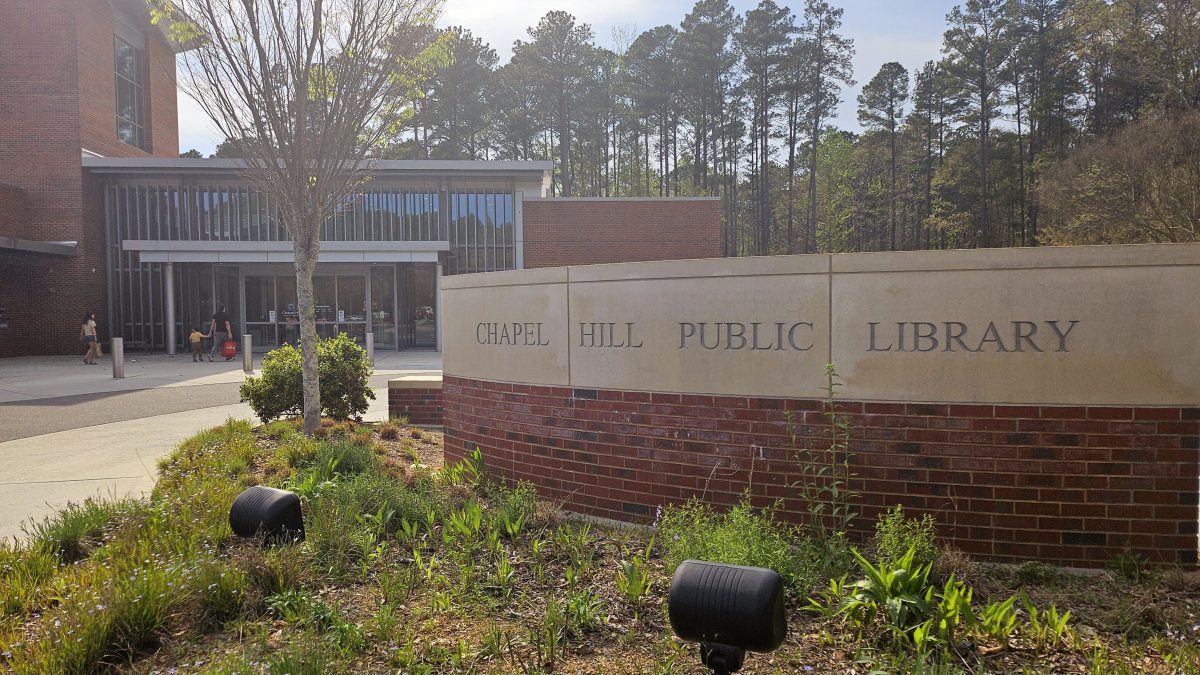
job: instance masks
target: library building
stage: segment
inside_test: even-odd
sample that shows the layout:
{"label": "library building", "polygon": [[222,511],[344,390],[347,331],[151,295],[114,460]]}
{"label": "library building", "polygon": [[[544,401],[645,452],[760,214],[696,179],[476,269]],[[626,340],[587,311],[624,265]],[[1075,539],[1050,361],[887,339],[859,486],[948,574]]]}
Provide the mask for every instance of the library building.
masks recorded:
{"label": "library building", "polygon": [[[5,115],[0,118],[0,307],[0,357],[76,352],[81,317],[95,311],[101,340],[122,336],[128,352],[176,353],[193,326],[204,326],[219,307],[226,306],[237,334],[250,334],[257,351],[299,340],[291,240],[268,197],[251,186],[238,159],[180,159],[175,57],[185,49],[151,22],[144,0],[48,0],[36,3],[8,3],[0,11],[0,41],[12,46],[0,60],[0,88],[7,93]],[[373,163],[371,180],[324,225],[314,286],[319,334],[346,333],[360,341],[373,332],[376,349],[440,349],[440,278],[448,275],[579,264],[720,257],[720,202],[714,198],[550,198],[552,164],[540,161],[378,161]]]}

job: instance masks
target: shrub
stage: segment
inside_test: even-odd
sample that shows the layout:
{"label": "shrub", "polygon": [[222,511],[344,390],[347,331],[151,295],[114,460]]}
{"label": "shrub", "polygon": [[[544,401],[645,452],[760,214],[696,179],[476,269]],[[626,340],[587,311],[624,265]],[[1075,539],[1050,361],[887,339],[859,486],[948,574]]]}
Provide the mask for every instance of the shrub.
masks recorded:
{"label": "shrub", "polygon": [[680,507],[667,507],[658,522],[659,535],[658,540],[664,546],[669,576],[683,560],[692,559],[768,568],[778,572],[792,591],[804,591],[800,586],[808,581],[800,579],[799,553],[794,547],[795,540],[793,530],[790,526],[774,521],[772,509],[759,513],[744,499],[727,513],[720,514],[701,502],[694,500]]}
{"label": "shrub", "polygon": [[938,549],[936,534],[936,524],[932,516],[926,514],[919,519],[905,517],[902,506],[897,505],[878,516],[875,527],[875,534],[871,542],[871,547],[878,562],[885,567],[891,567],[907,554],[910,548],[914,550],[913,563],[919,566],[932,568],[937,559]]}
{"label": "shrub", "polygon": [[[344,333],[335,337],[319,341],[317,347],[318,364],[322,410],[326,415],[341,420],[360,417],[368,409],[368,400],[375,397],[368,383],[372,369],[365,351]],[[263,359],[261,377],[247,377],[239,389],[241,400],[248,403],[263,423],[287,415],[302,414],[303,398],[301,351],[288,343],[267,353]]]}

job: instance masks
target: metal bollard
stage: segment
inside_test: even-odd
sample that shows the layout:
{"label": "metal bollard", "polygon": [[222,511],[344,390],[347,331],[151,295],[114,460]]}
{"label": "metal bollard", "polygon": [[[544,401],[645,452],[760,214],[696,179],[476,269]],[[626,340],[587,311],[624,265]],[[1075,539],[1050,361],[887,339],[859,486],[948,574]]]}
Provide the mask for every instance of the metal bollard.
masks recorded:
{"label": "metal bollard", "polygon": [[123,337],[112,337],[110,343],[110,353],[112,360],[113,379],[122,379],[125,377],[124,368]]}
{"label": "metal bollard", "polygon": [[365,340],[366,352],[368,360],[374,366],[374,332],[367,332],[365,335]]}
{"label": "metal bollard", "polygon": [[252,335],[247,334],[243,334],[242,339],[243,369],[245,373],[253,373]]}

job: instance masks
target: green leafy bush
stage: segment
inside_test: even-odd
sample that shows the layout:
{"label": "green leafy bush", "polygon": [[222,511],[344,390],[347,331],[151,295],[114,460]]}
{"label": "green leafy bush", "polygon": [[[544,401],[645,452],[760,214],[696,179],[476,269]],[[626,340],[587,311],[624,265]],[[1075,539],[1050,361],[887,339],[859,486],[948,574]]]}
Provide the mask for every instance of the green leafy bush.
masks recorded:
{"label": "green leafy bush", "polygon": [[902,506],[896,505],[891,509],[879,515],[875,527],[875,534],[871,542],[871,548],[877,561],[884,567],[892,567],[907,554],[909,549],[913,549],[913,562],[916,566],[933,568],[938,555],[936,523],[930,514],[926,514],[920,518],[906,518]]}
{"label": "green leafy bush", "polygon": [[[335,337],[318,341],[317,349],[321,404],[323,413],[336,419],[360,418],[368,407],[368,400],[375,397],[368,383],[372,369],[365,351],[346,334],[342,333]],[[241,400],[248,403],[263,423],[281,417],[302,414],[303,397],[301,351],[288,343],[267,353],[263,359],[261,377],[247,377],[239,389]]]}
{"label": "green leafy bush", "polygon": [[768,568],[777,571],[791,590],[798,591],[810,580],[800,578],[801,565],[792,526],[775,521],[771,509],[759,512],[744,499],[727,513],[718,513],[704,503],[694,500],[680,507],[667,507],[658,521],[659,534],[657,538],[664,548],[669,576],[683,560],[691,559]]}

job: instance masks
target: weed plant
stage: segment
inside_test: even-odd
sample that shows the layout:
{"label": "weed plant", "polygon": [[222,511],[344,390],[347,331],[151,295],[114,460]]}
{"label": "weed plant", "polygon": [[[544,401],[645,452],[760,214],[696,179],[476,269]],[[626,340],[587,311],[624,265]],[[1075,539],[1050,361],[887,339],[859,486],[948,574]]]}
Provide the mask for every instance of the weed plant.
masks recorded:
{"label": "weed plant", "polygon": [[821,540],[846,533],[858,514],[856,504],[860,499],[853,483],[855,476],[851,468],[852,456],[850,449],[851,426],[849,418],[838,411],[837,389],[842,386],[833,363],[826,365],[826,397],[823,415],[829,431],[828,447],[815,449],[800,444],[794,418],[788,417],[788,427],[800,473],[800,480],[793,484],[807,511],[807,525],[812,536]]}
{"label": "weed plant", "polygon": [[878,561],[885,566],[895,565],[906,554],[909,549],[913,549],[913,563],[918,566],[934,567],[938,556],[938,544],[936,532],[936,524],[932,516],[927,514],[920,518],[906,518],[902,505],[896,505],[878,516],[875,526],[875,533],[870,543],[870,549]]}
{"label": "weed plant", "polygon": [[757,510],[745,498],[726,513],[719,513],[704,503],[693,500],[681,506],[665,508],[658,522],[658,540],[663,547],[668,574],[673,574],[676,567],[685,560],[692,559],[768,568],[779,573],[790,591],[804,593],[813,580],[804,575],[801,552],[795,547],[798,538],[792,527],[775,519],[773,509]]}

